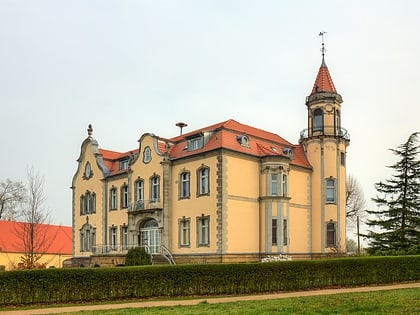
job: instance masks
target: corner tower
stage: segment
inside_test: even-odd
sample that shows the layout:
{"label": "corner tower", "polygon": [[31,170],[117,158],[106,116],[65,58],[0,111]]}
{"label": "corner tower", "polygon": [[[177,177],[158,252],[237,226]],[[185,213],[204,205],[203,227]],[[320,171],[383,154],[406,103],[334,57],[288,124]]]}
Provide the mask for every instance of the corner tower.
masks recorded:
{"label": "corner tower", "polygon": [[[330,253],[344,253],[346,246],[346,211],[345,207],[346,191],[346,150],[350,140],[347,131],[341,127],[341,111],[342,97],[337,92],[325,61],[325,53],[324,40],[322,40],[322,61],[320,68],[310,95],[305,99],[308,113],[307,120],[307,128],[302,131],[300,137],[300,142],[304,147],[308,159],[313,168],[311,179],[311,252],[315,255],[322,255]],[[322,39],[325,33],[321,32]]]}

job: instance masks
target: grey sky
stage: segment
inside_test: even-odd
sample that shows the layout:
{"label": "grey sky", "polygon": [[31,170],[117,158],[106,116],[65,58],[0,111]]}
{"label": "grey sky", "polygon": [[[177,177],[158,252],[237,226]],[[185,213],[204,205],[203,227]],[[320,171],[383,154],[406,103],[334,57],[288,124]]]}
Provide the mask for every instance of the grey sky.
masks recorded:
{"label": "grey sky", "polygon": [[418,92],[420,84],[420,1],[205,1],[201,0],[179,1],[107,1],[34,1],[0,0],[0,133],[3,141],[0,159],[0,179],[26,180],[26,168],[32,166],[46,179],[45,191],[53,223],[71,225],[71,183],[88,124],[93,123],[95,137],[103,148],[125,152],[137,147],[137,140],[144,132],[152,132],[163,137],[178,135],[177,121],[188,122],[187,131],[232,118],[240,122],[276,133],[294,143],[298,142],[300,131],[306,127],[305,97],[309,95],[321,62],[319,31],[326,31],[326,61],[338,92],[343,96],[342,123],[352,136],[348,153],[348,171],[361,182],[367,199],[375,195],[373,184],[388,177],[392,173],[384,166],[393,163],[394,158],[388,150],[404,142],[412,132],[420,130],[420,112]]}

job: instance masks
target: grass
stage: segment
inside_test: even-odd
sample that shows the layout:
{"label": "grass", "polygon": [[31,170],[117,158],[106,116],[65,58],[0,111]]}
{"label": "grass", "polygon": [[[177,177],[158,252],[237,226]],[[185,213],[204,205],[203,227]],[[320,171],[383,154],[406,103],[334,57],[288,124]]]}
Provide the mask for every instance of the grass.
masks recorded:
{"label": "grass", "polygon": [[147,308],[129,308],[116,310],[86,311],[82,311],[68,314],[89,315],[96,314],[107,315],[124,314],[128,315],[135,314],[157,314],[161,315],[178,314],[196,315],[207,314],[238,314],[242,315],[269,314],[406,314],[420,314],[420,288],[413,289],[403,289],[384,291],[376,291],[360,293],[348,293],[329,295],[270,300],[260,301],[249,301],[215,304],[209,304],[205,302],[194,306],[153,307]]}

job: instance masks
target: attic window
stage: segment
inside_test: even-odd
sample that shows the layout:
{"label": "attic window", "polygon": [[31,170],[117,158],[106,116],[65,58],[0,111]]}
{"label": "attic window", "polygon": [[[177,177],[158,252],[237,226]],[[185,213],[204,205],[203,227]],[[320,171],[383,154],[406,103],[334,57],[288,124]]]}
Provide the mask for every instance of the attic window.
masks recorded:
{"label": "attic window", "polygon": [[277,152],[278,152],[276,148],[272,146],[271,147],[272,151]]}
{"label": "attic window", "polygon": [[129,165],[129,160],[127,159],[123,159],[125,160],[120,160],[119,163],[119,169],[121,170],[128,169]]}
{"label": "attic window", "polygon": [[187,146],[187,150],[190,151],[196,150],[202,148],[203,146],[203,137],[201,136],[197,136],[199,137],[193,137],[195,138],[188,139]]}
{"label": "attic window", "polygon": [[236,139],[241,146],[249,148],[250,147],[249,144],[249,137],[246,135],[239,135],[241,136],[237,136]]}

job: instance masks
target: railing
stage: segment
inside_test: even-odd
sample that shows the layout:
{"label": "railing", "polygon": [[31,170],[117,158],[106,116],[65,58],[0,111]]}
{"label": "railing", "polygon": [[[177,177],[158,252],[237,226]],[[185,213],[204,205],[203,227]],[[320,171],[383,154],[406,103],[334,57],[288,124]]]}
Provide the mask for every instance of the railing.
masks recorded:
{"label": "railing", "polygon": [[114,253],[112,254],[125,254],[128,252],[129,246],[125,245],[94,245],[96,246],[92,246],[92,254],[97,255]]}
{"label": "railing", "polygon": [[171,253],[167,247],[163,245],[161,247],[162,255],[167,259],[169,263],[174,265],[176,264]]}
{"label": "railing", "polygon": [[300,132],[300,140],[306,139],[310,137],[323,136],[331,136],[344,138],[346,140],[350,140],[350,135],[345,128],[339,128],[332,126],[325,126],[322,128],[317,128],[319,129],[314,128],[310,129],[306,128]]}
{"label": "railing", "polygon": [[148,210],[152,210],[163,209],[162,204],[160,200],[155,200],[151,199],[153,200],[138,200],[133,204],[128,207],[128,212],[134,212]]}

